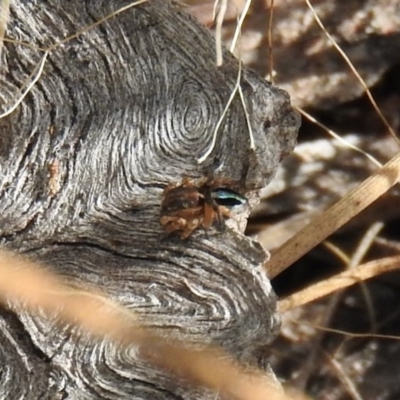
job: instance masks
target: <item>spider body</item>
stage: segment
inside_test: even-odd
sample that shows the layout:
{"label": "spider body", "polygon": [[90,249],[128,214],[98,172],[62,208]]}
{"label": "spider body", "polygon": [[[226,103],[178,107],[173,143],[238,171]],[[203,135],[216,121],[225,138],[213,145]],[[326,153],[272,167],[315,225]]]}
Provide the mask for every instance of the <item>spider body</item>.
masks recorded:
{"label": "spider body", "polygon": [[165,188],[161,208],[161,214],[160,223],[168,233],[176,232],[184,239],[190,236],[193,231],[200,227],[208,230],[216,221],[221,228],[223,221],[223,217],[231,218],[230,207],[248,202],[245,198],[229,189],[220,189],[216,182],[199,187],[190,182],[188,179],[184,179],[181,185],[170,185]]}

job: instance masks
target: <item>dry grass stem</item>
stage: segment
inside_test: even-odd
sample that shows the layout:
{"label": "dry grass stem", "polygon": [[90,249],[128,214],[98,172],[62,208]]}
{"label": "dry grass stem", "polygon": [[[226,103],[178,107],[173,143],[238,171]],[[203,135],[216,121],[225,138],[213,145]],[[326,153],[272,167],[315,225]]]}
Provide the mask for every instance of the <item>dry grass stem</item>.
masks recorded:
{"label": "dry grass stem", "polygon": [[44,52],[42,59],[35,68],[26,81],[16,93],[10,102],[13,103],[9,108],[1,112],[0,119],[5,117],[12,113],[22,102],[28,93],[29,93],[40,78],[44,68],[49,53],[57,48],[61,45],[78,37],[93,28],[103,23],[109,19],[133,7],[146,2],[150,0],[138,0],[109,14],[92,24],[80,30],[74,34],[44,49],[33,46],[28,43],[21,42],[10,39],[5,39],[4,36],[9,9],[9,2],[7,1],[3,2],[0,11],[0,56],[1,54],[1,48],[3,41],[4,41],[29,47]]}
{"label": "dry grass stem", "polygon": [[319,26],[329,40],[345,61],[362,86],[370,101],[374,109],[381,120],[390,133],[394,138],[400,146],[400,140],[381,111],[367,85],[351,61],[332,36],[326,29],[309,0],[305,0],[308,6],[313,14],[316,21]]}
{"label": "dry grass stem", "polygon": [[[362,259],[370,248],[376,236],[384,225],[381,223],[375,223],[367,230],[350,259],[342,250],[330,243],[325,243],[326,247],[333,251],[347,267],[347,269],[357,267],[360,263]],[[303,365],[300,373],[296,380],[302,383],[302,389],[305,390],[308,382],[315,368],[316,363],[320,362],[320,352],[323,347],[323,342],[326,331],[320,330],[313,339],[313,345],[309,355]],[[339,290],[332,295],[329,300],[322,315],[320,315],[320,323],[324,326],[329,326],[336,312],[342,297],[343,290]],[[373,331],[376,326],[372,303],[367,287],[364,282],[360,282],[367,305]],[[306,290],[313,291],[313,287],[310,287]]]}
{"label": "dry grass stem", "polygon": [[251,6],[252,0],[246,0],[245,5],[237,24],[232,42],[230,47],[230,51],[233,53],[236,47],[238,39],[241,34],[241,31],[243,23]]}
{"label": "dry grass stem", "polygon": [[150,0],[138,0],[118,9],[95,22],[89,25],[78,31],[74,34],[56,43],[45,50],[47,51],[51,51],[55,49],[59,46],[80,36],[99,25],[114,17],[123,12],[131,8],[147,2]]}
{"label": "dry grass stem", "polygon": [[[371,333],[360,333],[352,332],[331,328],[325,326],[321,326],[316,324],[309,324],[302,322],[297,324],[299,324],[307,326],[311,328],[343,336],[347,338],[356,339],[378,339],[393,340],[400,341],[400,336],[396,335],[381,334]],[[291,320],[295,323],[296,321]]]}
{"label": "dry grass stem", "polygon": [[31,261],[6,251],[0,251],[0,301],[7,304],[17,301],[34,313],[39,308],[50,313],[57,313],[63,322],[79,326],[98,339],[108,338],[124,345],[137,344],[141,346],[141,352],[143,356],[176,375],[200,385],[205,386],[240,400],[262,400],[266,398],[273,400],[289,400],[284,394],[279,384],[261,372],[238,365],[222,350],[210,347],[201,350],[194,350],[181,343],[165,340],[154,332],[139,326],[135,314],[98,292],[74,288],[69,286],[58,277]]}
{"label": "dry grass stem", "polygon": [[384,227],[384,223],[380,221],[374,223],[370,226],[365,234],[364,234],[348,264],[349,269],[353,268],[359,265],[370,249],[373,243],[378,235]]}
{"label": "dry grass stem", "polygon": [[[362,261],[370,249],[378,235],[384,227],[384,222],[379,221],[372,224],[362,238],[351,258],[347,264],[347,269],[351,269],[356,267],[361,264]],[[372,331],[376,331],[377,324],[375,312],[372,299],[371,294],[367,286],[364,282],[360,282],[360,285],[366,305],[366,309],[368,313]]]}
{"label": "dry grass stem", "polygon": [[[225,107],[217,123],[213,132],[212,141],[208,149],[197,161],[200,164],[204,162],[212,153],[215,147],[217,138],[218,136],[219,130],[222,124],[232,102],[237,92],[239,91],[241,78],[241,62],[239,62],[238,74],[236,83],[233,89]],[[250,136],[252,139],[251,130],[250,132]]]}
{"label": "dry grass stem", "polygon": [[[241,101],[245,116],[246,120],[246,122],[249,134],[250,145],[250,149],[253,150],[255,149],[254,136],[251,123],[251,119],[248,111],[247,108],[243,92],[239,81],[239,85],[238,89]],[[241,68],[241,66],[239,63],[239,68]]]}
{"label": "dry grass stem", "polygon": [[333,243],[328,240],[325,240],[322,244],[325,248],[329,250],[332,254],[336,256],[336,258],[340,261],[345,265],[349,265],[350,260],[349,256],[340,248]]}
{"label": "dry grass stem", "polygon": [[49,52],[47,50],[43,56],[41,60],[30,75],[27,80],[17,92],[11,100],[11,103],[14,102],[7,110],[3,111],[0,115],[0,119],[5,117],[12,113],[22,102],[24,99],[41,77]]}
{"label": "dry grass stem", "polygon": [[330,364],[341,382],[346,389],[347,393],[348,393],[352,400],[363,400],[357,389],[355,385],[345,372],[339,362],[333,358],[326,354]]}
{"label": "dry grass stem", "polygon": [[325,125],[320,122],[317,120],[311,115],[304,110],[298,107],[294,107],[296,110],[310,121],[324,130],[330,135],[348,147],[358,152],[366,157],[372,162],[379,167],[382,167],[382,163],[381,163],[374,157],[360,148],[352,144],[348,141],[344,139],[339,135]]}
{"label": "dry grass stem", "polygon": [[[39,307],[47,312],[59,312],[62,319],[69,323],[76,323],[88,330],[95,335],[105,336],[109,334],[115,335],[129,324],[131,332],[141,333],[134,314],[109,299],[99,292],[90,291],[74,288],[69,286],[59,278],[52,273],[29,260],[6,251],[0,250],[0,300],[4,302],[16,300],[22,302],[26,308],[34,311]],[[104,314],[102,318],[98,318],[99,312]],[[112,326],[115,332],[110,332]]]}
{"label": "dry grass stem", "polygon": [[274,277],[291,265],[315,246],[320,243],[371,204],[386,192],[400,180],[400,152],[398,154],[358,186],[352,190],[344,197],[332,206],[322,214],[316,217],[311,223],[306,226],[275,251],[272,254],[271,260],[264,265],[270,278]]}
{"label": "dry grass stem", "polygon": [[[217,0],[217,5],[221,1],[220,9],[218,11],[216,18],[216,31],[215,35],[216,53],[216,64],[217,66],[221,66],[223,62],[222,47],[223,49],[222,40],[222,28],[224,19],[227,9],[227,2],[228,0]],[[216,4],[215,9],[218,8]]]}
{"label": "dry grass stem", "polygon": [[273,42],[272,37],[274,8],[274,0],[270,0],[269,10],[268,27],[267,31],[268,31],[267,37],[268,39],[268,56],[269,66],[268,64],[269,75],[267,76],[267,80],[268,80],[272,83],[274,83],[274,70],[273,49]]}
{"label": "dry grass stem", "polygon": [[26,42],[20,41],[13,39],[8,38],[4,38],[3,41],[27,47],[37,51],[46,52],[50,52],[56,49],[61,45],[66,43],[80,36],[99,25],[127,10],[138,5],[139,5],[147,2],[151,0],[139,0],[120,8],[97,21],[92,24],[86,26],[80,30],[62,40],[55,43],[45,48],[39,47]]}
{"label": "dry grass stem", "polygon": [[283,313],[293,308],[298,307],[339,290],[355,284],[386,272],[392,271],[400,268],[400,256],[394,256],[372,261],[343,272],[325,281],[315,284],[310,287],[298,292],[279,301],[279,311]]}
{"label": "dry grass stem", "polygon": [[3,0],[1,1],[0,10],[0,57],[2,52],[3,43],[5,36],[7,25],[9,18],[9,16],[10,0]]}

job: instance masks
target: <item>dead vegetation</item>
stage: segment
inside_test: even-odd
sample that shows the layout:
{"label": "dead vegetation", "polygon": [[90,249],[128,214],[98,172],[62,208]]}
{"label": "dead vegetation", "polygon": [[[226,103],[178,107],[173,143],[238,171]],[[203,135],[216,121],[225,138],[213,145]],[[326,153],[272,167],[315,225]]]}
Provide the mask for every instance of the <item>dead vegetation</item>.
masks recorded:
{"label": "dead vegetation", "polygon": [[[249,234],[258,234],[263,244],[272,251],[272,259],[265,266],[271,277],[279,276],[273,282],[282,299],[278,302],[284,321],[281,337],[268,350],[275,372],[288,382],[289,391],[296,387],[296,394],[289,394],[290,399],[303,393],[318,399],[395,399],[398,393],[396,360],[400,350],[398,342],[398,273],[381,277],[382,273],[396,270],[399,265],[398,209],[399,201],[396,187],[379,202],[369,206],[395,186],[400,177],[397,137],[399,126],[398,107],[400,89],[396,77],[399,66],[388,57],[373,64],[373,52],[364,80],[357,64],[345,71],[346,66],[336,71],[336,86],[329,80],[331,64],[327,61],[325,82],[312,64],[303,77],[292,78],[295,73],[293,68],[281,79],[273,79],[291,92],[297,105],[316,115],[318,121],[331,126],[342,139],[347,140],[351,132],[351,146],[347,147],[326,136],[326,132],[305,121],[300,138],[301,146],[311,146],[307,154],[296,152],[297,163],[289,158],[272,188],[265,190],[265,200],[254,214],[249,227]],[[4,303],[17,299],[33,309],[39,306],[53,312],[60,309],[65,322],[77,323],[96,336],[107,336],[125,344],[134,342],[150,349],[144,356],[175,374],[239,399],[284,398],[279,388],[258,374],[226,359],[225,353],[214,348],[200,352],[188,350],[182,344],[166,342],[155,333],[145,330],[137,323],[135,315],[110,300],[103,293],[66,286],[63,281],[13,254],[1,252],[1,296]],[[229,44],[231,37],[237,43],[232,46],[245,62],[266,76],[285,75],[285,62],[278,58],[290,47],[290,36],[295,33],[284,25],[293,26],[290,11],[306,12],[302,1],[274,1],[274,19],[268,5],[260,1],[244,2],[236,0],[216,8],[217,37]],[[345,16],[346,7],[354,7],[351,17],[362,19],[362,10],[355,9],[356,3],[346,6],[334,2],[333,8],[317,3],[332,21],[343,20],[342,30],[354,31],[357,40],[377,40],[363,24],[351,27],[352,19]],[[314,26],[311,37],[302,40],[309,44],[313,40],[308,53],[323,72],[324,62],[319,61],[319,50],[331,47],[321,24],[306,22]],[[188,10],[212,28],[212,3],[192,1]],[[391,35],[399,35],[400,28],[392,21],[388,32],[379,32],[381,43],[391,44]],[[341,51],[356,52],[358,44],[334,39],[334,49]],[[38,80],[48,53],[54,48],[47,48],[27,88],[31,88]],[[382,13],[370,11],[377,21],[388,18],[394,3],[388,2],[382,5]],[[264,58],[271,32],[279,37],[270,52],[274,61]],[[323,240],[324,243],[282,274],[284,270]],[[243,30],[237,30],[237,11],[243,11]],[[321,60],[337,60],[332,52],[321,52]],[[180,363],[165,362],[171,353],[180,355]],[[309,177],[300,176],[299,164],[311,173]],[[276,32],[266,24],[270,20],[282,28]],[[331,296],[309,305],[304,304],[332,292]],[[107,317],[100,319],[87,317],[100,311]],[[217,40],[216,63],[222,62]],[[385,165],[379,170],[371,158]],[[352,153],[354,145],[363,152]],[[281,237],[280,243],[274,241],[273,235]],[[317,281],[310,289],[300,289]],[[366,88],[371,88],[372,92],[362,95]],[[331,154],[323,154],[328,145]],[[3,112],[4,117],[15,108]],[[351,285],[355,286],[346,291],[341,290]],[[343,156],[339,166],[334,163]],[[309,81],[302,87],[300,80]],[[292,49],[295,55],[302,50]],[[287,28],[288,38],[282,33]]]}
{"label": "dead vegetation", "polygon": [[[264,246],[272,250],[272,258],[265,266],[273,278],[304,254],[310,252],[273,281],[274,287],[284,298],[280,300],[280,308],[284,313],[282,334],[270,351],[275,372],[288,383],[318,399],[394,399],[398,397],[396,357],[399,353],[397,316],[398,246],[398,180],[399,88],[397,76],[399,69],[398,59],[392,57],[398,50],[400,23],[395,2],[320,2],[298,1],[253,1],[242,35],[242,54],[245,61],[288,90],[303,116],[303,125],[295,155],[285,161],[276,181],[265,192],[265,201],[253,215],[248,232],[258,235]],[[224,36],[229,43],[236,21],[228,14]],[[271,3],[273,3],[273,27],[269,29],[267,23],[271,18]],[[329,293],[333,294],[309,305],[303,305]],[[235,2],[239,9],[243,9],[245,2]],[[321,246],[312,251],[308,251],[321,241]]]}

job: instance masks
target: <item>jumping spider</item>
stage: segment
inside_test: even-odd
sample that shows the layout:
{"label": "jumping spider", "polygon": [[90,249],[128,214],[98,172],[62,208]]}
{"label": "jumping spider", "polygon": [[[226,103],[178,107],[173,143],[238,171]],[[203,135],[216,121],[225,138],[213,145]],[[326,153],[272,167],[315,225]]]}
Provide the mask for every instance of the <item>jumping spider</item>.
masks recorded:
{"label": "jumping spider", "polygon": [[223,217],[231,218],[230,210],[234,207],[243,205],[247,203],[247,199],[229,188],[220,187],[220,182],[216,181],[210,183],[206,183],[200,187],[194,185],[186,177],[180,185],[170,185],[165,188],[161,205],[161,215],[160,222],[167,233],[177,232],[183,240],[189,237],[193,231],[200,227],[209,229],[216,221],[219,227],[223,226]]}

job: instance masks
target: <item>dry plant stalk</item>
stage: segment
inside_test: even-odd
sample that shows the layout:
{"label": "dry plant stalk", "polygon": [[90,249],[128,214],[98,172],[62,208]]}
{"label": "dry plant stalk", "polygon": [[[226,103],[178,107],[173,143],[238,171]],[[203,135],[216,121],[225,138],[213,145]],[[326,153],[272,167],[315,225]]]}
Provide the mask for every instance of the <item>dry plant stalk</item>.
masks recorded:
{"label": "dry plant stalk", "polygon": [[[271,259],[265,266],[271,279],[275,277],[314,247],[320,243],[371,204],[386,192],[400,180],[400,155],[397,155],[378,171],[353,190],[296,234],[279,248],[273,252]],[[376,103],[367,85],[345,53],[326,29],[309,0],[304,0],[313,14],[316,22],[337,51],[349,66],[351,70],[364,89],[372,105],[380,118],[392,136],[399,142],[398,138]],[[314,119],[303,110],[298,109],[299,112],[316,124],[322,127],[338,140],[344,140],[332,131]],[[360,149],[348,144],[353,149],[363,154],[374,163],[379,166],[381,165],[374,157]]]}
{"label": "dry plant stalk", "polygon": [[1,57],[2,48],[8,21],[9,15],[10,0],[2,0],[0,6],[0,55]]}
{"label": "dry plant stalk", "polygon": [[[400,155],[397,155],[382,168],[344,198],[319,217],[298,234],[274,252],[271,259],[265,266],[270,277],[276,276],[295,261],[358,214],[381,196],[400,180]],[[279,311],[284,312],[294,307],[300,306],[321,297],[380,274],[399,268],[400,257],[390,257],[359,265],[365,249],[360,248],[360,253],[356,253],[349,263],[350,269],[324,282],[317,284],[279,302]],[[399,140],[375,101],[367,85],[350,60],[333,38],[326,30],[310,2],[306,0],[307,4],[312,11],[317,22],[320,27],[346,62],[363,87],[370,101],[381,120],[393,137],[399,142]],[[371,155],[347,142],[348,146],[363,154],[379,167],[382,165]],[[353,398],[358,399],[358,394],[350,381],[345,382]],[[273,60],[271,56],[269,79],[273,80]],[[269,54],[272,55],[271,35],[269,33],[268,38]],[[340,140],[344,140],[329,129],[330,134]],[[272,0],[270,17],[272,20],[273,0]],[[302,109],[298,111],[310,118]],[[271,23],[267,31],[271,32]],[[314,120],[318,125],[323,126],[318,121]],[[235,38],[238,31],[236,29]]]}
{"label": "dry plant stalk", "polygon": [[100,293],[71,287],[56,276],[35,263],[15,254],[2,250],[0,254],[0,301],[6,304],[15,301],[23,303],[26,308],[33,312],[40,308],[47,312],[57,312],[63,322],[80,326],[96,338],[107,338],[126,346],[134,344],[142,346],[141,352],[143,356],[163,368],[182,378],[187,379],[196,384],[211,388],[222,394],[242,400],[290,400],[275,381],[255,370],[243,367],[232,361],[228,354],[220,349],[209,347],[203,350],[189,349],[186,344],[166,340],[153,332],[140,326],[134,313],[126,309]]}
{"label": "dry plant stalk", "polygon": [[307,5],[313,14],[315,20],[325,35],[348,65],[352,72],[360,83],[365,91],[371,104],[379,117],[389,132],[399,145],[400,141],[393,129],[390,125],[386,118],[381,111],[372,94],[367,85],[355,67],[341,47],[338,44],[332,36],[325,28],[322,22],[316,12],[310,1],[311,0],[305,0]]}
{"label": "dry plant stalk", "polygon": [[327,132],[331,136],[341,142],[348,147],[361,154],[367,158],[378,167],[382,167],[382,165],[377,159],[367,152],[349,142],[336,133],[331,129],[317,120],[311,115],[301,108],[295,107],[296,110],[314,124],[318,126]]}
{"label": "dry plant stalk", "polygon": [[322,281],[279,301],[279,307],[280,312],[284,312],[288,310],[308,303],[314,300],[357,283],[359,283],[380,274],[398,269],[400,268],[400,256],[393,256],[376,260],[360,265],[335,276],[326,281]]}
{"label": "dry plant stalk", "polygon": [[268,272],[270,278],[274,277],[284,270],[306,253],[333,233],[375,201],[386,192],[400,180],[400,153],[395,156],[381,168],[323,213],[317,217],[309,224],[291,238],[273,253],[271,259],[265,266]]}
{"label": "dry plant stalk", "polygon": [[267,80],[268,80],[272,83],[274,83],[274,64],[273,53],[272,32],[273,25],[274,9],[274,0],[270,0],[268,5],[269,11],[269,16],[267,26],[267,35],[268,57],[268,61],[269,63],[268,68],[269,72],[267,76]]}
{"label": "dry plant stalk", "polygon": [[9,1],[5,0],[2,4],[0,10],[0,56],[3,42],[17,43],[43,52],[43,57],[29,76],[20,89],[13,98],[10,106],[6,107],[6,110],[0,113],[0,119],[5,117],[12,113],[22,102],[39,80],[42,74],[46,62],[50,52],[56,49],[60,46],[82,35],[106,21],[131,8],[144,3],[150,0],[137,0],[137,1],[120,8],[97,21],[92,24],[81,29],[74,34],[63,39],[46,48],[39,48],[23,42],[16,42],[15,40],[4,38],[5,31],[8,19],[9,9]]}
{"label": "dry plant stalk", "polygon": [[329,363],[339,379],[343,385],[346,389],[347,392],[353,400],[362,400],[361,396],[357,390],[356,386],[354,383],[346,374],[339,362],[333,358],[330,357],[329,354],[326,354],[326,358],[327,358]]}
{"label": "dry plant stalk", "polygon": [[[226,0],[221,0],[221,5],[216,17],[216,35],[215,39],[216,45],[216,64],[217,66],[221,66],[223,62],[222,47],[222,32],[221,34],[223,22],[227,9],[227,5],[228,1]],[[218,9],[219,0],[215,2],[214,10]]]}

